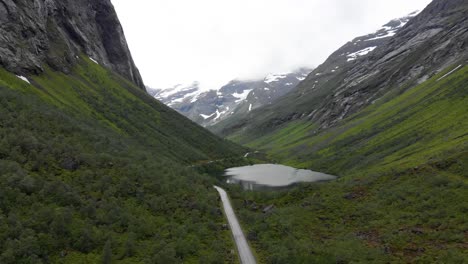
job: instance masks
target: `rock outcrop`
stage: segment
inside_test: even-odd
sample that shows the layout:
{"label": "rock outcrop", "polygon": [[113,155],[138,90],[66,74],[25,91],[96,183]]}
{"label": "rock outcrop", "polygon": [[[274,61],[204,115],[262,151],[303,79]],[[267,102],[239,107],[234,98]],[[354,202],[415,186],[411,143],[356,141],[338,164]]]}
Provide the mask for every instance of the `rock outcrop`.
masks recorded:
{"label": "rock outcrop", "polygon": [[46,65],[57,71],[68,73],[83,53],[102,65],[114,71],[133,82],[144,90],[144,85],[139,72],[134,63],[127,45],[123,30],[110,0],[0,0],[0,65],[8,70],[17,74],[40,74]]}

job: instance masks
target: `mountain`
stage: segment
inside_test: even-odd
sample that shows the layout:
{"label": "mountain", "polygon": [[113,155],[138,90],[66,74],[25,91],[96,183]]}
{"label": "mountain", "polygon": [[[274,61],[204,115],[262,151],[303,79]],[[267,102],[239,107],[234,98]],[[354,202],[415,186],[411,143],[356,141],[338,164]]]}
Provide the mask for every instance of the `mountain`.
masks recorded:
{"label": "mountain", "polygon": [[228,141],[218,138],[147,94],[127,46],[123,32],[111,2],[107,0],[43,1],[18,0],[14,1],[0,1],[0,239],[0,263],[95,263],[104,262],[145,263],[214,262],[222,258],[231,263],[236,258],[229,253],[232,248],[229,232],[221,227],[224,220],[219,208],[216,191],[212,187],[216,180],[193,169],[193,165],[213,160],[228,160],[243,156],[244,149]]}
{"label": "mountain", "polygon": [[271,103],[291,90],[310,73],[311,69],[305,68],[301,68],[293,72],[277,74],[270,74],[263,79],[246,81],[234,80],[217,90],[202,91],[197,82],[189,85],[177,85],[171,88],[165,89],[157,89],[147,88],[148,93],[165,104],[171,107],[192,120],[203,126],[213,125],[231,116],[240,116],[244,115],[252,110]]}
{"label": "mountain", "polygon": [[0,5],[0,48],[1,65],[6,69],[17,74],[35,74],[45,72],[45,66],[68,73],[79,59],[79,55],[83,53],[99,63],[132,81],[142,88],[144,87],[140,74],[134,63],[127,46],[123,31],[110,0],[104,1],[52,1],[3,1]]}
{"label": "mountain", "polygon": [[[396,35],[386,38],[376,39],[382,44],[364,55],[354,57],[353,55],[376,45],[366,43],[365,39],[374,38],[375,34],[357,38],[344,46],[330,56],[323,64],[318,67],[290,93],[273,105],[265,107],[246,118],[234,122],[229,120],[216,126],[213,130],[225,135],[235,133],[236,128],[241,127],[245,134],[260,135],[262,130],[269,131],[276,127],[295,120],[306,120],[315,122],[322,129],[332,126],[377,101],[384,95],[392,91],[400,93],[419,83],[423,82],[435,74],[454,64],[462,64],[466,55],[463,44],[465,39],[464,26],[466,22],[458,16],[463,14],[463,8],[453,14],[418,15],[402,28],[397,31]],[[421,17],[427,18],[421,22]]]}
{"label": "mountain", "polygon": [[169,106],[173,106],[185,102],[194,102],[198,99],[199,95],[203,93],[199,86],[198,82],[191,83],[193,84],[185,85],[179,84],[173,87],[165,89],[157,89],[147,88],[147,92],[152,96]]}
{"label": "mountain", "polygon": [[[387,33],[356,38],[334,53],[291,92],[271,104],[251,111],[247,116],[237,119],[227,119],[210,128],[220,134],[256,150],[265,152],[273,161],[301,168],[306,168],[339,176],[339,180],[318,184],[297,186],[282,192],[264,194],[236,192],[232,195],[241,219],[260,259],[267,263],[460,263],[468,258],[466,251],[466,226],[468,154],[468,54],[467,50],[468,30],[468,2],[464,0],[434,0],[420,13],[389,37],[374,39]],[[266,214],[252,207],[275,205],[274,213]],[[369,38],[381,43],[375,47],[366,42]]]}
{"label": "mountain", "polygon": [[[307,93],[312,90],[320,90],[322,85],[336,85],[332,82],[333,78],[339,79],[342,78],[341,73],[346,72],[348,68],[361,63],[355,61],[360,61],[371,55],[374,50],[381,46],[385,46],[396,33],[401,29],[414,17],[420,12],[416,11],[404,17],[392,20],[373,33],[358,37],[347,43],[329,56],[327,60],[309,74],[304,82],[302,82],[298,85],[303,86],[305,82],[308,82]],[[302,103],[307,105],[307,109],[314,105],[308,103],[309,97],[303,97],[303,91],[299,92],[301,88],[299,87],[285,99],[279,101],[285,103],[281,107],[293,108]],[[245,122],[241,119],[248,119],[249,117],[239,115],[231,117],[226,120],[212,125],[211,130],[224,135],[229,132],[222,132],[222,130],[227,129],[232,125],[241,128],[240,124]],[[299,117],[303,118],[311,114],[312,110],[308,113],[301,113]],[[273,109],[282,103],[278,103],[267,109]],[[297,103],[295,97],[301,97]],[[268,110],[263,112],[267,114]],[[281,117],[287,119],[290,117]],[[315,97],[315,94],[311,95]]]}

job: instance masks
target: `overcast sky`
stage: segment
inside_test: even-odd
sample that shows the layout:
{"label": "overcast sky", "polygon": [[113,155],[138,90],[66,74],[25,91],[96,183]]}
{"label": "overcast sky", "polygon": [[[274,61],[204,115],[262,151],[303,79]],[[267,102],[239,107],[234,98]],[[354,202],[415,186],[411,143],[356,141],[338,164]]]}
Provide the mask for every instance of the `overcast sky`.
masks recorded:
{"label": "overcast sky", "polygon": [[216,89],[235,78],[246,79],[262,77],[271,72],[286,72],[302,66],[318,66],[335,50],[355,37],[373,32],[390,20],[424,8],[431,0],[195,0],[112,0],[124,29],[133,57],[147,85],[154,88],[166,88],[179,84],[186,84],[199,80],[203,89]]}

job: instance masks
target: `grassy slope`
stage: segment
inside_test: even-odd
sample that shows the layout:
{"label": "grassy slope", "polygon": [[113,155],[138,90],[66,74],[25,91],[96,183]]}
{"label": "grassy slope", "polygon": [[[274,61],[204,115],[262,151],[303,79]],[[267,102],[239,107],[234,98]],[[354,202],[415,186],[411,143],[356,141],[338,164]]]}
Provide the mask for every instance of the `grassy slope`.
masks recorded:
{"label": "grassy slope", "polygon": [[[250,238],[265,261],[275,263],[312,262],[335,263],[336,261],[385,263],[389,261],[411,261],[453,263],[461,263],[468,258],[466,239],[468,227],[466,220],[468,212],[467,192],[468,162],[468,68],[466,66],[444,79],[437,81],[448,69],[424,83],[401,94],[390,94],[375,104],[342,122],[340,126],[324,131],[318,132],[315,125],[305,122],[295,122],[261,138],[246,138],[236,134],[232,139],[247,143],[252,148],[266,150],[272,158],[291,165],[332,173],[342,177],[337,181],[315,185],[307,185],[279,193],[250,193],[233,195],[245,226],[251,226]],[[262,205],[276,204],[276,211],[270,215],[264,215],[243,205],[242,199],[250,199]]]}
{"label": "grassy slope", "polygon": [[[188,165],[201,160],[208,160],[240,155],[242,149],[211,134],[153,99],[129,82],[83,57],[70,76],[48,70],[43,75],[31,77],[32,86],[0,68],[0,217],[0,263],[99,263],[108,252],[114,261],[125,263],[194,263],[214,263],[234,261],[235,257],[229,253],[233,245],[228,231],[222,231],[223,218],[217,200],[217,195],[212,186],[213,180],[190,169]],[[106,243],[111,244],[107,251],[104,247]]]}

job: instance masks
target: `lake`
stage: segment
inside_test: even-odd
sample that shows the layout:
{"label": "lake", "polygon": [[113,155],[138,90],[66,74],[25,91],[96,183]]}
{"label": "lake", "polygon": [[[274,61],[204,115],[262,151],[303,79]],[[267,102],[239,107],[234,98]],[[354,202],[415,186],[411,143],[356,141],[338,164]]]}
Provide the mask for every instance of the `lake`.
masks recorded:
{"label": "lake", "polygon": [[289,186],[301,182],[311,182],[328,181],[336,179],[338,177],[331,175],[309,170],[299,169],[283,165],[275,164],[260,164],[258,165],[230,168],[225,171],[225,176],[228,177],[227,183],[236,184],[241,184],[245,190],[251,190],[265,188],[276,188]]}

